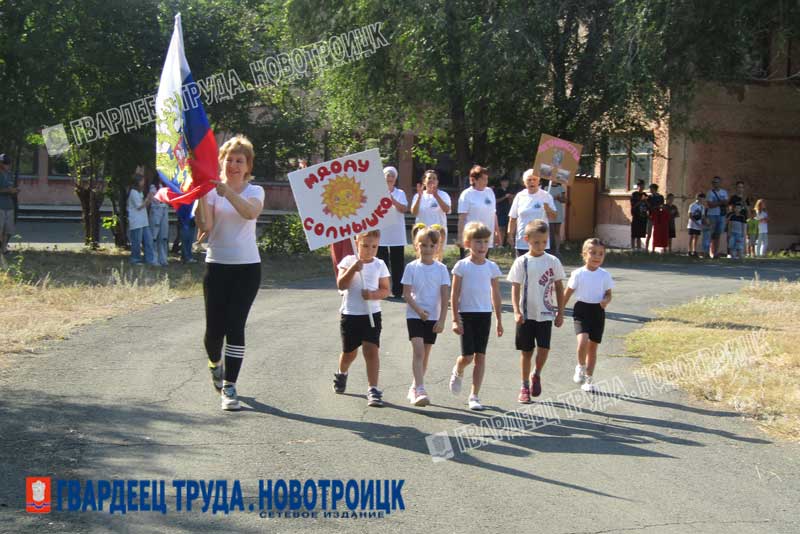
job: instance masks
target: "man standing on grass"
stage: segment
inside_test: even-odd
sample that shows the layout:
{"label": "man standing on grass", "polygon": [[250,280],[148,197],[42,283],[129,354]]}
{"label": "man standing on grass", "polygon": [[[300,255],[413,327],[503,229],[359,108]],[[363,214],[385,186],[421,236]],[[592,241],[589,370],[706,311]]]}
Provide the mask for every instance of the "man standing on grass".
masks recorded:
{"label": "man standing on grass", "polygon": [[14,182],[10,172],[11,158],[5,154],[0,154],[0,253],[5,254],[8,252],[8,244],[11,237],[14,233],[14,197],[17,193],[18,189],[14,187]]}

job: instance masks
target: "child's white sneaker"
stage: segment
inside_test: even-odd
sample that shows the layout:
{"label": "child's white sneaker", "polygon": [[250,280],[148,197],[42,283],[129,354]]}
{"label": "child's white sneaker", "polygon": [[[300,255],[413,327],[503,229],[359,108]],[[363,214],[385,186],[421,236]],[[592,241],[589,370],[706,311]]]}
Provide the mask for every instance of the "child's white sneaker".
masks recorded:
{"label": "child's white sneaker", "polygon": [[483,406],[480,402],[478,397],[474,395],[471,395],[468,400],[468,406],[470,410],[480,411],[485,410]]}
{"label": "child's white sneaker", "polygon": [[428,406],[430,404],[430,400],[423,386],[419,386],[416,390],[416,395],[414,401],[414,405],[420,407]]}
{"label": "child's white sneaker", "polygon": [[573,376],[573,381],[577,384],[582,384],[586,377],[585,372],[586,368],[585,366],[577,365]]}
{"label": "child's white sneaker", "polygon": [[411,386],[410,386],[407,394],[407,398],[409,402],[413,404],[415,400],[417,395],[416,393],[416,389],[413,385]]}
{"label": "child's white sneaker", "polygon": [[593,377],[589,375],[587,375],[584,382],[581,387],[582,390],[588,392],[592,392],[596,391],[596,387],[593,382]]}
{"label": "child's white sneaker", "polygon": [[459,376],[456,372],[456,368],[454,365],[451,375],[449,384],[449,388],[451,392],[455,395],[459,394],[461,390],[462,384],[462,376]]}

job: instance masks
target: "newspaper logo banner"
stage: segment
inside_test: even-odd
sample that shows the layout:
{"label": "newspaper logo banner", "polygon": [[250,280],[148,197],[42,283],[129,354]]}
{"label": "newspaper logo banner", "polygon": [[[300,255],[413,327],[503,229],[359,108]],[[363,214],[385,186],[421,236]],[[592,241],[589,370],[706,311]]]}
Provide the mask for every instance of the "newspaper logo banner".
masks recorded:
{"label": "newspaper logo banner", "polygon": [[51,481],[50,477],[26,477],[26,511],[30,513],[49,513],[51,510]]}
{"label": "newspaper logo banner", "polygon": [[353,154],[289,173],[288,177],[310,249],[314,249],[353,237],[364,231],[382,228],[386,223],[386,215],[393,206],[384,175],[378,149],[370,150]]}
{"label": "newspaper logo banner", "polygon": [[542,178],[565,183],[572,184],[578,169],[582,149],[582,145],[554,137],[547,134],[542,134],[540,140],[533,168],[535,173]]}

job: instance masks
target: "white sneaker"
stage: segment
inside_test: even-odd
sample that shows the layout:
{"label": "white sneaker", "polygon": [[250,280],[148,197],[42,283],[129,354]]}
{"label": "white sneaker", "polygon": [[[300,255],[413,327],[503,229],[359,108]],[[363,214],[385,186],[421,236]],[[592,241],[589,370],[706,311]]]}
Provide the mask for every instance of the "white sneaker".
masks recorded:
{"label": "white sneaker", "polygon": [[416,389],[414,386],[410,386],[407,395],[407,399],[408,399],[410,403],[414,403],[415,400],[417,396]]}
{"label": "white sneaker", "polygon": [[461,390],[462,384],[462,379],[463,377],[456,374],[456,368],[454,365],[451,375],[449,386],[450,391],[455,395],[459,394]]}
{"label": "white sneaker", "polygon": [[582,384],[586,377],[585,370],[586,370],[585,366],[577,365],[575,368],[575,372],[573,376],[573,381],[577,384]]}
{"label": "white sneaker", "polygon": [[235,387],[234,385],[224,385],[221,391],[221,408],[224,410],[231,411],[240,410],[241,407],[239,403]]}
{"label": "white sneaker", "polygon": [[593,377],[589,375],[587,375],[584,382],[581,387],[582,390],[588,392],[592,392],[596,391],[596,388],[593,382]]}
{"label": "white sneaker", "polygon": [[471,395],[468,400],[468,405],[469,409],[477,411],[481,411],[485,409],[483,406],[480,402],[478,397],[474,395]]}
{"label": "white sneaker", "polygon": [[430,400],[423,386],[419,386],[416,390],[416,395],[414,401],[414,405],[421,407],[427,406],[430,404]]}

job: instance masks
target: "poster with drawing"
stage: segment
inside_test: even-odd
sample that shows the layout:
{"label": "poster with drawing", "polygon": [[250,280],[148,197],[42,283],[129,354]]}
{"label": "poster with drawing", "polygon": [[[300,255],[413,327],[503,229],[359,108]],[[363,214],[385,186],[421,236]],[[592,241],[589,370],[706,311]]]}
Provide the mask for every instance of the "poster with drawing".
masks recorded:
{"label": "poster with drawing", "polygon": [[542,134],[540,140],[533,168],[535,172],[541,178],[560,182],[571,185],[578,170],[581,153],[582,145],[563,140],[546,134]]}

